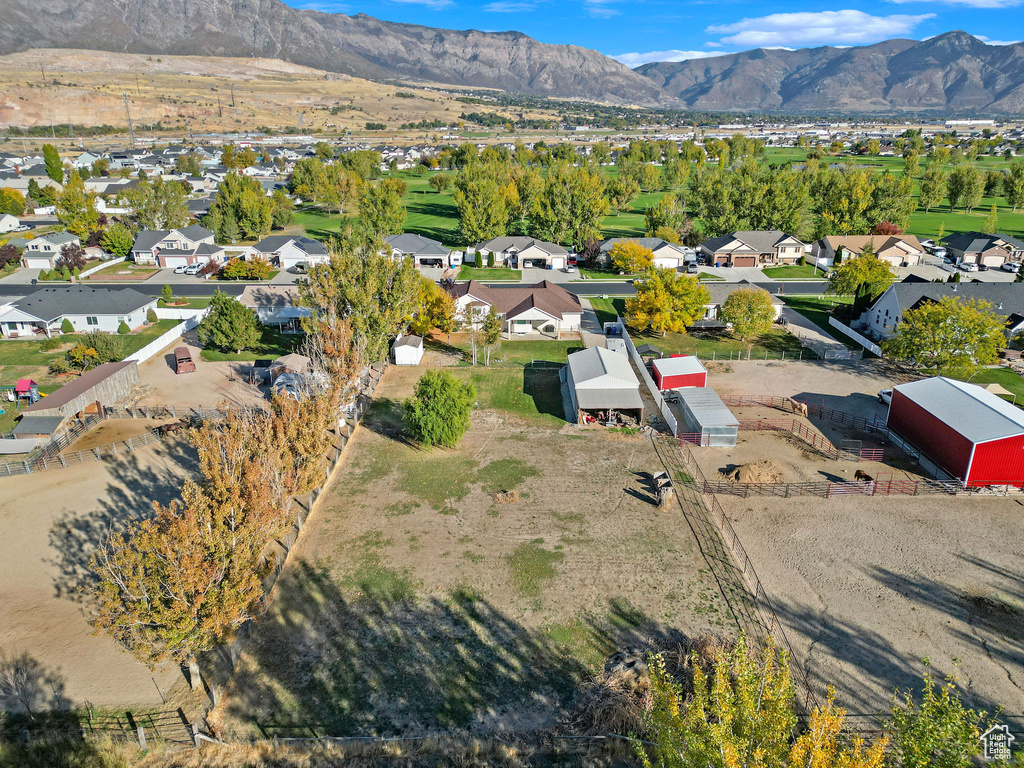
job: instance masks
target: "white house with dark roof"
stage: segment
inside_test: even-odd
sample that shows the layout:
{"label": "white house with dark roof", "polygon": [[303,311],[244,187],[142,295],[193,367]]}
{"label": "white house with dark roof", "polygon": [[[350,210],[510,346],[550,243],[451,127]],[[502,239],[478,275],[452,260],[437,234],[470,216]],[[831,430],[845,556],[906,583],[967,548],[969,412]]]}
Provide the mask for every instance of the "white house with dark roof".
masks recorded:
{"label": "white house with dark roof", "polygon": [[148,311],[157,307],[157,299],[129,288],[121,289],[95,288],[80,286],[65,287],[48,287],[0,306],[0,334],[6,337],[21,337],[39,335],[50,336],[61,331],[65,320],[70,322],[75,332],[88,332],[97,331],[116,333],[123,321],[133,331],[146,324]]}
{"label": "white house with dark roof", "polygon": [[685,266],[687,262],[696,261],[696,251],[655,237],[640,237],[638,238],[611,238],[601,242],[599,260],[605,264],[609,263],[611,250],[620,243],[635,242],[652,251],[653,255],[653,265],[660,268],[677,269]]}
{"label": "white house with dark roof", "polygon": [[223,251],[214,243],[214,232],[195,223],[189,226],[170,230],[143,230],[137,236],[131,252],[136,264],[174,267],[213,260],[220,260],[223,256]]}
{"label": "white house with dark roof", "polygon": [[284,270],[292,270],[297,267],[304,268],[328,262],[330,255],[323,243],[306,237],[283,235],[272,235],[245,249],[245,259],[262,258]]}
{"label": "white house with dark roof", "polygon": [[986,234],[978,232],[948,234],[942,241],[950,257],[957,263],[974,263],[996,268],[1006,262],[1021,263],[1024,258],[1024,241],[1007,235],[999,234]]}
{"label": "white house with dark roof", "polygon": [[456,316],[466,321],[479,325],[492,307],[502,317],[505,332],[509,337],[536,334],[556,338],[563,334],[579,331],[582,318],[582,309],[577,296],[559,285],[545,280],[531,286],[514,286],[490,287],[475,280],[453,285],[449,290],[456,303]]}
{"label": "white house with dark roof", "polygon": [[502,236],[477,245],[475,249],[478,266],[486,265],[490,255],[494,254],[496,266],[508,266],[513,268],[530,267],[549,267],[553,269],[565,268],[570,251],[559,245],[525,236]]}
{"label": "white house with dark roof", "polygon": [[385,237],[385,243],[391,250],[391,254],[394,259],[405,257],[411,258],[417,267],[425,266],[432,267],[447,267],[451,265],[450,259],[452,251],[444,246],[438,241],[413,233],[402,233]]}
{"label": "white house with dark roof", "polygon": [[80,237],[68,232],[56,232],[39,236],[29,240],[22,255],[22,262],[24,267],[50,270],[54,268],[56,259],[60,256],[61,251],[65,245],[74,244],[81,245]]}

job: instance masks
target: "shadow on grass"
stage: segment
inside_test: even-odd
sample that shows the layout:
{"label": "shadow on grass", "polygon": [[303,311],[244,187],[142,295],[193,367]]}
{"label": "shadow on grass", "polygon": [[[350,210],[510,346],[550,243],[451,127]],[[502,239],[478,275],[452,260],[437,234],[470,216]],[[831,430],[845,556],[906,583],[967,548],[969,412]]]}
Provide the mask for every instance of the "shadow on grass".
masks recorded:
{"label": "shadow on grass", "polygon": [[585,672],[579,663],[556,650],[543,635],[523,627],[469,588],[418,600],[392,601],[388,592],[374,590],[371,583],[351,596],[343,595],[331,573],[319,565],[299,560],[277,586],[276,609],[259,623],[248,652],[249,660],[235,675],[228,700],[229,712],[240,721],[256,721],[263,732],[275,736],[309,734],[310,729],[333,735],[398,735],[470,728],[476,724],[513,727],[516,713],[534,722],[538,717],[550,722],[566,714],[576,685]]}
{"label": "shadow on grass", "polygon": [[564,419],[565,412],[562,400],[561,385],[559,373],[560,369],[545,364],[526,364],[523,369],[523,393],[532,399],[538,413]]}

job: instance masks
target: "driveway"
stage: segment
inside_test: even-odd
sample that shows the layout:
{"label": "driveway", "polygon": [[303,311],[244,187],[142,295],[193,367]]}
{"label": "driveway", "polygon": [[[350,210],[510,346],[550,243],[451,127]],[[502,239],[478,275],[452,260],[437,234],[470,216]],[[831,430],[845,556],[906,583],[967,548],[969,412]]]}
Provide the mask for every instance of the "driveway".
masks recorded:
{"label": "driveway", "polygon": [[[177,340],[163,350],[139,366],[140,380],[149,390],[140,403],[147,405],[171,405],[182,408],[214,407],[222,403],[233,405],[261,405],[266,403],[265,393],[261,388],[251,387],[247,382],[248,374],[252,366],[251,362],[210,362],[202,360],[200,348],[193,343],[188,343],[189,335],[183,340]],[[173,365],[173,348],[184,345],[188,347],[196,364],[196,372],[179,375],[175,373]]]}

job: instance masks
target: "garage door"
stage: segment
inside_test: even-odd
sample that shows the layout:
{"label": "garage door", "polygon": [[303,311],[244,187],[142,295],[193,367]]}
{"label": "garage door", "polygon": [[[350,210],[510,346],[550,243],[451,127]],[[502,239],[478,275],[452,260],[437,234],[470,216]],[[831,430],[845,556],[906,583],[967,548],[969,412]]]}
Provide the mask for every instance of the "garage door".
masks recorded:
{"label": "garage door", "polygon": [[565,264],[565,257],[551,257],[551,265],[553,269],[560,269],[564,268]]}
{"label": "garage door", "polygon": [[757,256],[734,256],[732,260],[732,265],[736,267],[755,267],[757,262]]}
{"label": "garage door", "polygon": [[171,256],[160,259],[166,268],[173,268],[181,266],[187,266],[189,262],[187,257]]}
{"label": "garage door", "polygon": [[661,268],[676,269],[680,266],[678,258],[657,258],[653,260],[654,266]]}
{"label": "garage door", "polygon": [[1006,260],[1002,254],[986,254],[981,257],[981,263],[991,267],[996,267],[1001,265]]}

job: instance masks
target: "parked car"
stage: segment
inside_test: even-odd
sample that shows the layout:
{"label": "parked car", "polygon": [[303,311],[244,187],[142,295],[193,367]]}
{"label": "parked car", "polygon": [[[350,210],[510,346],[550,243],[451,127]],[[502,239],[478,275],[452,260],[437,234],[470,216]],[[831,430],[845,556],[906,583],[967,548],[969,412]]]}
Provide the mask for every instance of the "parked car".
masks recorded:
{"label": "parked car", "polygon": [[190,350],[185,346],[174,348],[175,370],[176,375],[196,371],[196,367],[191,355]]}
{"label": "parked car", "polygon": [[186,265],[180,265],[174,268],[174,274],[181,274],[185,273],[189,265],[185,264]]}
{"label": "parked car", "polygon": [[989,270],[989,266],[983,263],[977,265],[978,267],[978,271],[984,272]]}
{"label": "parked car", "polygon": [[980,270],[977,264],[964,262],[959,265],[959,269],[965,272],[976,272]]}
{"label": "parked car", "polygon": [[192,275],[190,276],[198,275],[202,270],[205,265],[203,264],[196,263],[188,266],[185,271],[185,275]]}
{"label": "parked car", "polygon": [[697,263],[693,262],[687,263],[686,270],[687,274],[697,274],[699,270]]}
{"label": "parked car", "polygon": [[1001,266],[1002,270],[1013,273],[1017,273],[1020,269],[1020,264],[1013,262],[1004,262]]}
{"label": "parked car", "polygon": [[878,400],[880,404],[888,405],[891,403],[892,395],[892,389],[884,389],[879,391],[877,395]]}
{"label": "parked car", "polygon": [[572,274],[576,272],[576,268],[572,265],[569,265],[564,268],[564,272],[568,274]]}

